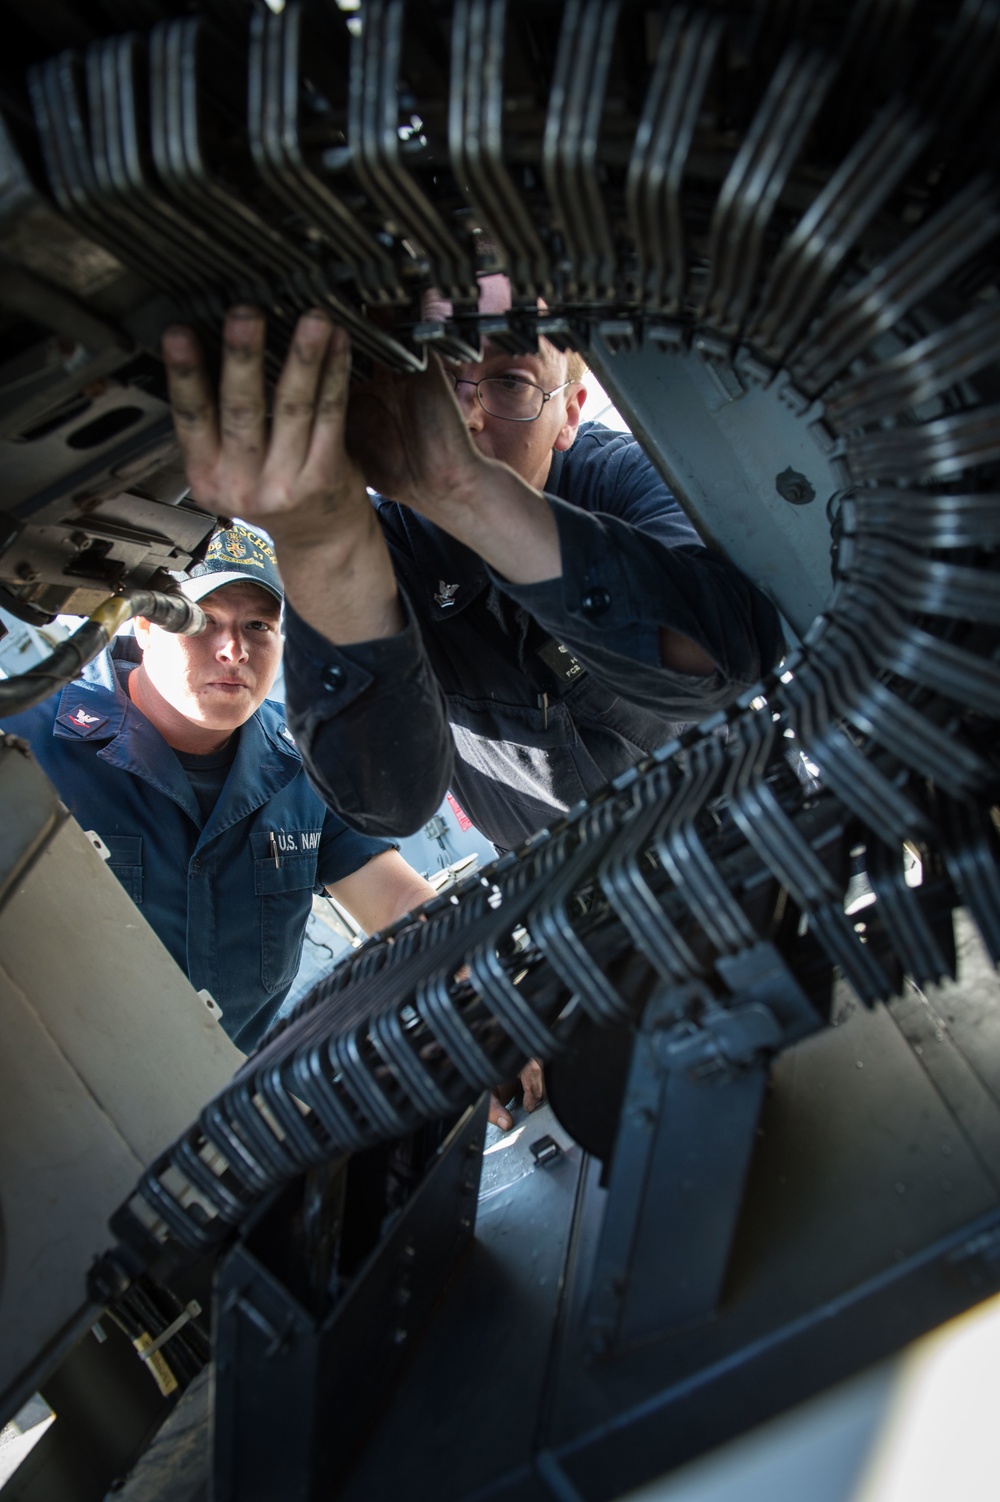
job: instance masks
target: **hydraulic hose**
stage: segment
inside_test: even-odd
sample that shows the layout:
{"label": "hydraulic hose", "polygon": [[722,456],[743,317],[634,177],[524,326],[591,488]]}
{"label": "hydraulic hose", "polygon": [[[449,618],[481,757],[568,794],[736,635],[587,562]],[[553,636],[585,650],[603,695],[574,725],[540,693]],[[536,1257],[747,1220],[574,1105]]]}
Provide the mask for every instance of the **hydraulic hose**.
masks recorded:
{"label": "hydraulic hose", "polygon": [[145,590],[133,590],[126,596],[112,596],[102,602],[83,625],[44,660],[25,673],[0,681],[0,715],[11,716],[33,707],[74,679],[86,665],[99,655],[126,621],[139,615],[175,634],[196,635],[204,629],[205,617],[200,607],[182,596]]}

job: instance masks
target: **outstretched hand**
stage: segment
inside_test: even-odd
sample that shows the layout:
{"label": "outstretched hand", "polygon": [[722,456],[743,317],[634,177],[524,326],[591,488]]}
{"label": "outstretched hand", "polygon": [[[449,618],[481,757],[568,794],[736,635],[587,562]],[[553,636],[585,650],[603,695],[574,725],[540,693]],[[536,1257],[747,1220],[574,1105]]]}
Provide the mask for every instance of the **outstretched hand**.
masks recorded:
{"label": "outstretched hand", "polygon": [[194,500],[207,510],[257,523],[273,537],[286,594],[300,615],[331,642],[345,644],[390,636],[402,629],[403,616],[388,550],[367,494],[365,477],[345,446],[350,357],[348,336],[319,309],[299,318],[277,387],[270,423],[266,412],[264,371],[265,321],[259,310],[245,307],[230,310],[225,320],[219,397],[217,402],[198,342],[190,328],[173,327],[163,335],[163,348],[175,426]]}
{"label": "outstretched hand", "polygon": [[344,438],[350,359],[347,335],[321,311],[308,312],[299,319],[276,391],[270,425],[266,414],[264,372],[265,319],[256,308],[242,307],[230,310],[225,320],[219,397],[217,403],[198,342],[190,328],[172,327],[163,336],[163,349],[175,425],[194,499],[204,508],[261,523],[279,543],[306,544],[365,517],[368,510],[363,474],[346,452]]}

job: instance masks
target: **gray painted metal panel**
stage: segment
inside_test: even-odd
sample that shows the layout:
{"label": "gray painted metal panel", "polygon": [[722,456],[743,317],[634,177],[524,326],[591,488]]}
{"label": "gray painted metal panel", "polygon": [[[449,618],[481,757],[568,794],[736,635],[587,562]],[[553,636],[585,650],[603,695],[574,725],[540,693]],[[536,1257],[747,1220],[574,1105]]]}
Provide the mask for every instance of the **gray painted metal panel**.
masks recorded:
{"label": "gray painted metal panel", "polygon": [[[832,597],[831,544],[827,507],[844,486],[844,476],[833,463],[832,443],[822,427],[822,405],[802,400],[782,375],[766,386],[701,353],[679,349],[668,354],[652,345],[614,351],[605,336],[596,334],[587,357],[621,413],[707,540],[716,543],[773,599],[797,634],[802,637]],[[783,498],[776,487],[777,478],[789,470],[805,478],[815,497],[797,505]]]}

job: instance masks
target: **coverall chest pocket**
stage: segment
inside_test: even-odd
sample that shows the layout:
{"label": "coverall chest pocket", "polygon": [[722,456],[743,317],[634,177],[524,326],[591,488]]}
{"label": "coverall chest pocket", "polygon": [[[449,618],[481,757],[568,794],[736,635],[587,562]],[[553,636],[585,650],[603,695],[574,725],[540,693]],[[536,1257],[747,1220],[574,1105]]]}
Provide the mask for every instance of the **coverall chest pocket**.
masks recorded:
{"label": "coverall chest pocket", "polygon": [[142,901],[142,837],[101,835],[101,837],[110,852],[108,863],[109,868],[116,876],[134,902],[140,905]]}
{"label": "coverall chest pocket", "polygon": [[261,980],[266,990],[271,994],[290,984],[298,968],[302,938],[317,880],[317,864],[320,829],[251,833],[251,846],[254,859],[255,893],[260,905],[261,935]]}

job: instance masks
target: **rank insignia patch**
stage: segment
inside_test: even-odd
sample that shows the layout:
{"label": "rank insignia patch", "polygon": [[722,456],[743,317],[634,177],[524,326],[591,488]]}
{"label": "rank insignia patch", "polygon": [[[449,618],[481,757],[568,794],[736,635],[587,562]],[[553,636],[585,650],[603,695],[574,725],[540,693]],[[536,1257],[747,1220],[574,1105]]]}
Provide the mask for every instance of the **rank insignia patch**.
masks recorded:
{"label": "rank insignia patch", "polygon": [[78,735],[85,737],[94,733],[107,723],[108,717],[90,713],[82,705],[78,705],[72,712],[66,712],[59,717],[60,723],[66,725]]}
{"label": "rank insignia patch", "polygon": [[439,591],[434,594],[434,599],[440,608],[447,608],[455,605],[455,597],[460,586],[456,583],[449,583],[439,580]]}

